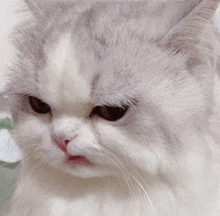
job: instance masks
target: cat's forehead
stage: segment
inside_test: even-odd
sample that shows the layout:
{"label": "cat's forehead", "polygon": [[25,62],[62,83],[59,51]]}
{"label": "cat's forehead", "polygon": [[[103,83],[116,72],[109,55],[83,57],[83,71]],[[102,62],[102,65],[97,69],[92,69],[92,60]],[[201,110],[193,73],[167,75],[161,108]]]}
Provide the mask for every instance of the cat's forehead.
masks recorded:
{"label": "cat's forehead", "polygon": [[46,96],[49,101],[55,106],[64,106],[69,103],[70,105],[75,104],[78,106],[84,106],[90,104],[91,88],[91,84],[93,77],[93,73],[83,73],[81,69],[83,64],[77,56],[74,40],[72,36],[71,32],[66,32],[59,37],[55,44],[49,46],[45,46],[46,65],[38,74],[38,80],[40,87],[41,95]]}
{"label": "cat's forehead", "polygon": [[60,35],[54,44],[45,46],[46,63],[44,68],[38,72],[38,79],[42,96],[50,105],[58,107],[66,107],[71,111],[75,105],[78,110],[84,107],[89,107],[91,104],[95,106],[109,104],[115,106],[129,103],[135,100],[141,92],[143,87],[146,89],[147,80],[152,76],[154,68],[157,63],[156,59],[162,58],[160,50],[147,42],[143,43],[139,38],[129,37],[125,40],[124,36],[119,34],[116,42],[102,46],[97,49],[97,41],[86,36],[81,38],[72,31],[70,31]]}
{"label": "cat's forehead", "polygon": [[163,55],[160,49],[154,44],[135,35],[126,28],[130,23],[124,22],[115,27],[109,36],[108,31],[108,22],[98,29],[92,29],[88,28],[86,20],[80,20],[80,24],[76,22],[76,27],[58,35],[54,43],[49,43],[45,45],[44,50],[46,62],[44,69],[38,71],[38,78],[42,96],[46,95],[46,99],[50,98],[52,104],[65,106],[65,103],[70,105],[81,103],[86,104],[101,105],[106,104],[117,105],[129,103],[129,101],[135,100],[138,94],[141,94],[142,89],[141,85],[146,88],[146,84],[152,75],[155,75],[154,71]]}
{"label": "cat's forehead", "polygon": [[[114,60],[114,47],[110,52],[112,53],[107,56],[105,54],[101,60],[97,60],[96,51],[87,46],[79,46],[79,43],[87,42],[94,43],[94,41],[84,41],[86,39],[77,40],[77,36],[71,32],[67,32],[59,36],[59,37],[54,44],[45,45],[45,56],[46,62],[45,67],[38,71],[38,82],[40,86],[40,97],[48,101],[52,105],[59,107],[59,106],[76,105],[88,105],[92,103],[105,103],[112,102],[107,97],[113,98],[113,94],[115,97],[115,104],[117,103],[117,99],[116,93],[119,94],[124,91],[125,87],[124,82],[126,77],[122,71],[117,74],[117,64]],[[123,98],[123,93],[121,97]]]}

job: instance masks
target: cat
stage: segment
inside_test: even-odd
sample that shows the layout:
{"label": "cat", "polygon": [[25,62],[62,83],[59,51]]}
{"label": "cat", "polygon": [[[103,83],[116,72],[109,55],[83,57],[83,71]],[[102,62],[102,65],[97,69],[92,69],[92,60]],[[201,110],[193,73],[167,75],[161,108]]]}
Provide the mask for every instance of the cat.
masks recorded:
{"label": "cat", "polygon": [[8,91],[14,123],[13,136],[23,152],[23,158],[15,191],[9,204],[3,215],[8,216],[126,216],[220,216],[220,163],[219,110],[218,101],[219,34],[212,20],[220,0],[151,1],[133,2],[58,1],[37,1],[25,0],[31,18],[26,20],[15,30],[14,39],[17,57],[11,71]]}

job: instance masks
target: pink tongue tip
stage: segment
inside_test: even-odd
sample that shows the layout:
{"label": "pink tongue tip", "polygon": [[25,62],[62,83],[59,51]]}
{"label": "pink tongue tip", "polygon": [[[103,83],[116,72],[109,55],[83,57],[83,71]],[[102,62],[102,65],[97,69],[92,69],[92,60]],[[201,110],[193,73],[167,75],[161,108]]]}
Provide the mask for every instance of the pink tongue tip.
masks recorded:
{"label": "pink tongue tip", "polygon": [[67,162],[71,164],[77,164],[88,165],[92,165],[92,163],[87,160],[84,156],[70,156],[67,158]]}

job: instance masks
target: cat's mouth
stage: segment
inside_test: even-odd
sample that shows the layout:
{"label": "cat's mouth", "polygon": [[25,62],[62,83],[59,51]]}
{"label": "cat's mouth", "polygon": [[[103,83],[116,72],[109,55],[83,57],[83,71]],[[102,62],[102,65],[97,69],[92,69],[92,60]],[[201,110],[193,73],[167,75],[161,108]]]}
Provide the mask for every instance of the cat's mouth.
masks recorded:
{"label": "cat's mouth", "polygon": [[67,158],[66,162],[69,164],[78,165],[94,166],[95,165],[91,162],[85,157],[80,155],[74,156],[69,155]]}

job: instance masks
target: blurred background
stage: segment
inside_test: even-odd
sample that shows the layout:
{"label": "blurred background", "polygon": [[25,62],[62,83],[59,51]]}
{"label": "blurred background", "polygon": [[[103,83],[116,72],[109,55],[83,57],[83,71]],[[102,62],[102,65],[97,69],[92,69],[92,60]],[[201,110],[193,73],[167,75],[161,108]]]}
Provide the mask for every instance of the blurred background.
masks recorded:
{"label": "blurred background", "polygon": [[11,135],[12,123],[11,115],[8,106],[7,95],[3,93],[7,79],[7,75],[8,67],[13,59],[13,49],[9,41],[9,36],[13,30],[13,28],[22,18],[20,13],[18,13],[19,3],[20,0],[0,0],[0,37],[1,41],[0,46],[0,212],[4,207],[12,195],[17,177],[19,167],[19,163],[21,156],[19,151],[13,140]]}
{"label": "blurred background", "polygon": [[6,65],[8,65],[10,60],[11,47],[10,47],[9,43],[9,39],[8,37],[13,27],[17,22],[15,11],[18,4],[18,0],[1,0],[0,3],[0,36],[1,40],[0,47],[0,57],[1,55],[0,62],[0,86],[1,86],[5,83]]}
{"label": "blurred background", "polygon": [[[10,162],[14,162],[18,161],[19,157],[14,154],[17,149],[15,149],[14,144],[11,139],[10,132],[12,128],[12,123],[10,111],[8,105],[7,95],[4,93],[5,87],[7,80],[7,76],[9,69],[8,69],[14,59],[13,56],[14,53],[12,45],[10,43],[10,36],[13,31],[14,26],[18,24],[22,19],[21,15],[23,14],[19,12],[23,6],[22,4],[22,0],[0,0],[0,36],[1,40],[0,47],[0,57],[1,55],[0,62],[0,161]],[[12,156],[10,160],[10,155]],[[5,148],[8,146],[9,148]]]}

